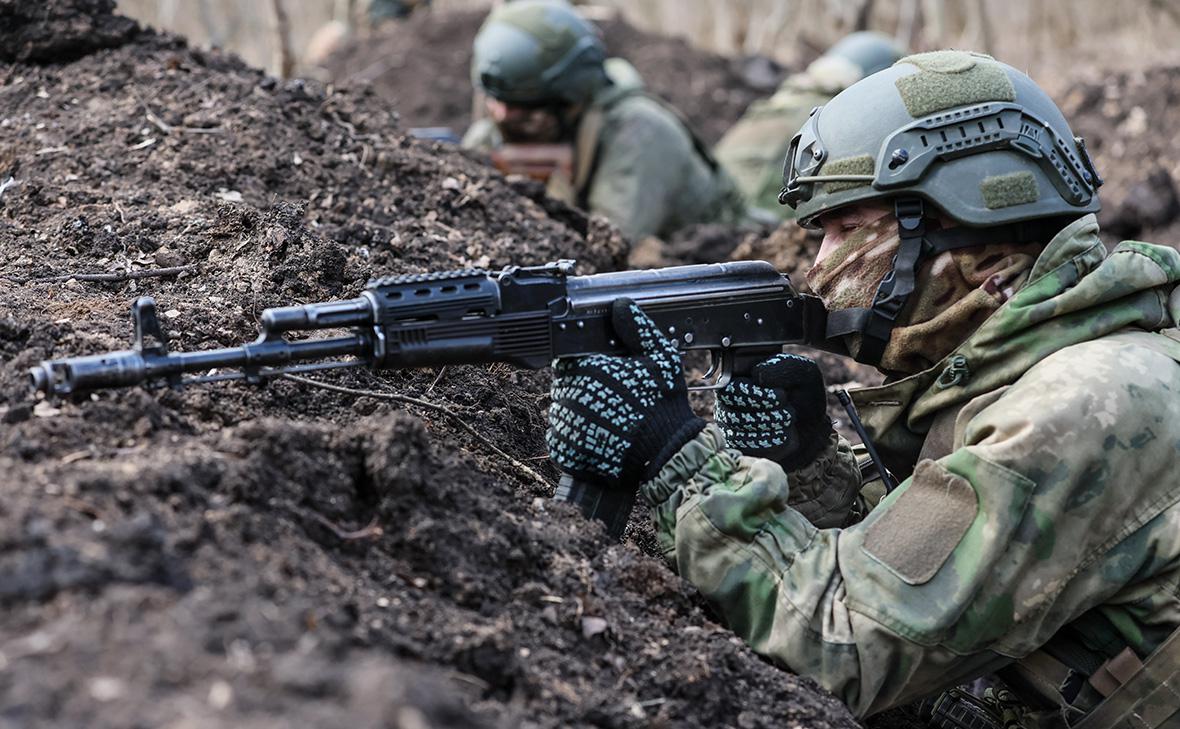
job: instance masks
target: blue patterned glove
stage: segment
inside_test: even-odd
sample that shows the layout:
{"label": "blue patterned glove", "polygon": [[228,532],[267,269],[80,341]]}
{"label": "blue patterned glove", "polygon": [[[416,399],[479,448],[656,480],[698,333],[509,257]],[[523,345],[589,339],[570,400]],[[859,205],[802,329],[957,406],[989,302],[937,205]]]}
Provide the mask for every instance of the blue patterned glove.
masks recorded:
{"label": "blue patterned glove", "polygon": [[632,300],[618,299],[612,305],[612,325],[616,335],[631,354],[623,357],[595,355],[558,360],[555,364],[546,440],[551,458],[562,470],[582,480],[601,480],[613,486],[632,487],[655,476],[667,460],[704,427],[704,421],[693,414],[688,402],[679,351]]}
{"label": "blue patterned glove", "polygon": [[812,359],[793,354],[780,354],[754,366],[749,377],[736,377],[716,396],[715,419],[730,446],[749,456],[768,458],[777,462],[788,472],[810,464],[829,441],[833,428],[826,412],[826,392],[821,371]]}

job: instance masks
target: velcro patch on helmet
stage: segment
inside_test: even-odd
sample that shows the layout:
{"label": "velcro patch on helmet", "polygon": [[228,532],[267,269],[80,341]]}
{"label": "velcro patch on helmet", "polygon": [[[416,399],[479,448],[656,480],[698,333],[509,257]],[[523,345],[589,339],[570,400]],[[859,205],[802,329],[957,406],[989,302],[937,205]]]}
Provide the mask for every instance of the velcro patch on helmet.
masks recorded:
{"label": "velcro patch on helmet", "polygon": [[988,209],[1000,209],[1035,202],[1039,199],[1039,193],[1035,177],[1031,172],[1023,171],[1003,175],[987,177],[980,182],[980,191],[984,202]]}
{"label": "velcro patch on helmet", "polygon": [[[826,163],[820,172],[821,175],[875,175],[875,159],[870,155],[866,154],[857,156],[835,159]],[[864,186],[869,183],[858,181],[848,181],[846,182],[833,182],[823,183],[822,190],[826,193],[833,193]]]}
{"label": "velcro patch on helmet", "polygon": [[1002,66],[986,55],[957,51],[937,51],[907,57],[898,62],[915,65],[920,72],[898,78],[895,83],[909,114],[916,119],[947,109],[990,101],[1014,101],[1016,89]]}

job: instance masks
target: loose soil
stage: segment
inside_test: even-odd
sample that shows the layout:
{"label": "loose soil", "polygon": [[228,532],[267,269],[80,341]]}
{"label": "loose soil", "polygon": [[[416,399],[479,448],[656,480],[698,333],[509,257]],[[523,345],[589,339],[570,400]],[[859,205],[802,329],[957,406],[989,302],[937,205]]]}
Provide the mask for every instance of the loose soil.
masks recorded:
{"label": "loose soil", "polygon": [[[612,227],[508,182],[460,154],[402,136],[391,107],[365,90],[340,91],[305,82],[277,82],[225,55],[190,49],[178,38],[130,28],[101,0],[0,2],[4,31],[23,40],[16,60],[0,67],[0,527],[0,727],[849,727],[857,725],[835,699],[758,658],[711,618],[692,589],[636,546],[646,540],[638,515],[635,540],[612,546],[597,526],[549,499],[555,474],[543,456],[547,374],[498,366],[387,373],[344,371],[321,379],[375,393],[357,398],[281,380],[264,387],[218,384],[179,390],[124,390],[57,403],[30,398],[24,372],[41,360],[127,347],[129,305],[138,295],[153,295],[175,349],[192,350],[249,342],[263,307],[353,296],[371,274],[578,258],[586,272],[620,267],[626,248]],[[502,458],[437,411],[388,402],[379,393],[410,394],[445,406],[528,469]],[[70,274],[176,269],[181,273],[111,283],[70,279]],[[123,28],[98,39],[86,28]]]}
{"label": "loose soil", "polygon": [[1133,238],[1180,247],[1180,196],[1177,191],[1180,178],[1180,66],[1163,66],[1104,77],[1082,79],[1071,85],[1061,101],[1062,110],[1071,122],[1074,133],[1085,138],[1099,172],[1107,181],[1101,190],[1104,208],[1099,217],[1109,241]]}
{"label": "loose soil", "polygon": [[[399,111],[406,127],[446,126],[460,133],[471,123],[472,87],[469,73],[472,42],[485,17],[485,11],[419,13],[404,22],[385,24],[382,28],[343,47],[325,62],[326,77],[338,84],[370,83],[378,94],[388,99]],[[752,101],[768,94],[784,76],[784,69],[763,59],[757,62],[730,59],[695,48],[683,40],[648,34],[617,18],[598,23],[610,54],[628,59],[642,75],[648,88],[677,107],[708,144],[715,144]]]}

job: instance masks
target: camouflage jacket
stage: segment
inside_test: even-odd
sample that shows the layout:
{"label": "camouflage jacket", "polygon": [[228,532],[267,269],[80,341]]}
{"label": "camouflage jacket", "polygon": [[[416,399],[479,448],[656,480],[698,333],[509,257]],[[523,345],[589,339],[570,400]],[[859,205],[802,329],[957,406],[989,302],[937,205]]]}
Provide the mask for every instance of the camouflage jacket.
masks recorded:
{"label": "camouflage jacket", "polygon": [[811,110],[828,102],[842,87],[819,83],[805,74],[797,74],[787,78],[772,97],[754,103],[734,126],[727,131],[714,150],[719,163],[729,172],[749,204],[784,219],[793,218],[793,210],[777,202],[782,185],[783,167],[792,138],[806,122]]}
{"label": "camouflage jacket", "polygon": [[[657,98],[644,92],[637,73],[621,64],[608,62],[608,72],[615,82],[599,91],[579,121],[575,143],[575,180],[550,180],[549,194],[609,219],[632,241],[651,235],[664,238],[688,224],[715,222],[735,223],[745,219],[745,204],[732,179],[715,160],[675,110]],[[502,143],[494,124],[487,119],[476,122],[463,138],[464,148],[488,150]]]}
{"label": "camouflage jacket", "polygon": [[861,522],[848,528],[818,530],[788,505],[792,484],[778,465],[728,449],[718,428],[710,426],[680,451],[642,491],[652,505],[660,545],[681,575],[695,584],[734,630],[762,654],[798,673],[813,677],[862,716],[935,692],[1023,658],[1067,628],[1108,657],[1128,645],[1143,658],[1180,624],[1180,334],[1180,253],[1170,248],[1126,241],[1107,256],[1092,215],[1066,226],[1042,252],[1026,285],[936,368],[854,395],[870,434],[905,481]]}

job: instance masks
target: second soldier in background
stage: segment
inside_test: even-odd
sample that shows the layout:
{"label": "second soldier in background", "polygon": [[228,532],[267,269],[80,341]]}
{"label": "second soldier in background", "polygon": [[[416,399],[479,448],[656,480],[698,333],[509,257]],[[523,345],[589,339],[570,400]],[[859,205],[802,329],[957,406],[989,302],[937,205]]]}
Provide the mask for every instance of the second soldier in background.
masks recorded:
{"label": "second soldier in background", "polygon": [[463,146],[499,155],[501,169],[526,172],[546,181],[549,194],[609,219],[633,241],[651,235],[665,237],[687,224],[710,222],[737,222],[745,217],[745,204],[735,184],[673,107],[645,90],[637,71],[622,59],[608,59],[596,29],[561,0],[521,0],[493,10],[474,41],[473,82],[486,96],[488,118],[477,121],[464,137]]}
{"label": "second soldier in background", "polygon": [[738,122],[727,132],[716,147],[716,157],[731,175],[750,204],[769,214],[785,219],[793,217],[793,210],[779,204],[778,197],[782,187],[783,164],[793,135],[804,124],[812,110],[827,103],[834,96],[862,78],[887,68],[902,57],[903,53],[890,39],[880,33],[865,31],[848,35],[834,45],[823,56],[811,63],[805,71],[789,76],[770,98],[754,103]]}

